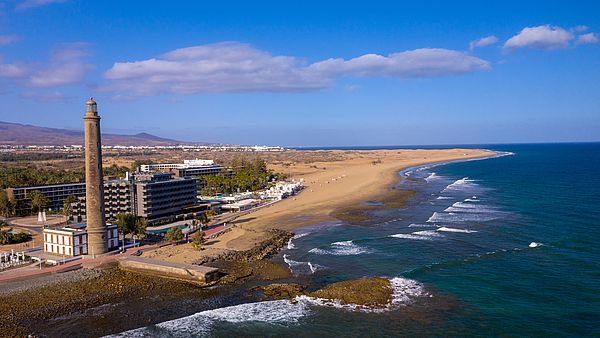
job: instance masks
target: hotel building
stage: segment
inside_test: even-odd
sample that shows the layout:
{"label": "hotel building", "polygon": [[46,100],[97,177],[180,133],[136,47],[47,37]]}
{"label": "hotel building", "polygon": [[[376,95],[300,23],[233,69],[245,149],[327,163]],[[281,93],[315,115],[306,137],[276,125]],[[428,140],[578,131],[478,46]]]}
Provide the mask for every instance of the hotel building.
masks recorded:
{"label": "hotel building", "polygon": [[64,200],[69,196],[73,196],[77,198],[85,197],[86,190],[85,183],[69,183],[65,184],[42,185],[22,187],[15,187],[6,189],[8,196],[16,201],[16,216],[23,216],[31,214],[32,210],[31,200],[28,196],[34,191],[38,191],[47,199],[47,208],[54,211],[62,210],[64,206]]}
{"label": "hotel building", "polygon": [[173,172],[176,177],[196,177],[210,175],[215,175],[224,172],[225,168],[221,165],[215,164],[213,160],[206,160],[196,159],[194,160],[184,160],[184,163],[160,164],[149,164],[139,166],[139,172]]}
{"label": "hotel building", "polygon": [[[109,181],[104,183],[104,195],[105,215],[106,219],[116,219],[118,213],[129,213],[146,218],[149,222],[183,213],[188,209],[197,205],[197,184],[195,179],[191,178],[173,177],[174,173],[152,172],[128,174],[123,179]],[[85,221],[85,199],[81,199],[73,204],[71,218],[79,222]]]}

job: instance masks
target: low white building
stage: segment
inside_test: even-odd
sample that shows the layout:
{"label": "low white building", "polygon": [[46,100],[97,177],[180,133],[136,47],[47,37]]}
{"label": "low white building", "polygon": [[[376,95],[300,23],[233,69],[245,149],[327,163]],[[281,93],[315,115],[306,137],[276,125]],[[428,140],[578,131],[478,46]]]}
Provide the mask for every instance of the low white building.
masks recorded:
{"label": "low white building", "polygon": [[[87,233],[85,224],[73,224],[60,227],[47,227],[43,229],[44,247],[44,252],[52,254],[68,256],[88,255],[87,244]],[[109,224],[107,227],[107,243],[109,250],[113,249],[118,247],[118,232],[116,224]]]}
{"label": "low white building", "polygon": [[260,197],[264,199],[280,200],[296,194],[304,188],[303,180],[298,182],[294,181],[290,182],[278,182],[273,186],[259,193]]}
{"label": "low white building", "polygon": [[245,192],[241,193],[238,193],[232,194],[228,196],[204,196],[200,197],[204,200],[207,200],[220,202],[224,204],[230,204],[253,198],[255,194],[251,192]]}
{"label": "low white building", "polygon": [[257,200],[249,198],[250,199],[245,199],[237,202],[225,204],[221,205],[221,210],[226,211],[233,212],[237,212],[247,210],[252,208],[256,206],[261,202]]}

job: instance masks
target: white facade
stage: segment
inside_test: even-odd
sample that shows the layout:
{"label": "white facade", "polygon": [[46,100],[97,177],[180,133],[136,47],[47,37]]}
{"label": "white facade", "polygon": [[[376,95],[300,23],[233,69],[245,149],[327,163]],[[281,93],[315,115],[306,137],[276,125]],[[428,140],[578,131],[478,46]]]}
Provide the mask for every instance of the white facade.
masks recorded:
{"label": "white facade", "polygon": [[140,172],[160,171],[172,169],[187,169],[194,168],[211,167],[215,166],[215,165],[213,160],[197,159],[192,160],[184,160],[184,163],[178,163],[156,164],[146,164],[140,166]]}
{"label": "white facade", "polygon": [[[58,228],[44,228],[43,232],[44,244],[44,252],[64,256],[74,256],[87,255],[87,234],[85,225],[80,224],[78,225],[70,225]],[[107,243],[109,250],[118,247],[118,236],[117,225],[107,225]]]}

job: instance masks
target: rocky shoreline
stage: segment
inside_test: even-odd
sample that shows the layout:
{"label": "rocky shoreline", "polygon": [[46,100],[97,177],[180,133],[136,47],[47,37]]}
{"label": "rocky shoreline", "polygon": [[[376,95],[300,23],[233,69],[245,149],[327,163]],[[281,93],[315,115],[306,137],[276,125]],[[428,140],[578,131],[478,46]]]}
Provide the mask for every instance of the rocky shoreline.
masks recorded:
{"label": "rocky shoreline", "polygon": [[384,308],[390,305],[392,301],[393,290],[389,279],[378,277],[373,278],[345,281],[333,283],[315,291],[306,290],[302,285],[291,283],[287,284],[283,283],[276,283],[264,286],[258,286],[251,289],[262,292],[267,299],[288,299],[295,302],[299,296],[305,296],[320,300],[325,304],[329,303],[333,304],[338,303],[342,305],[348,305],[372,309]]}
{"label": "rocky shoreline", "polygon": [[[389,305],[392,292],[389,279],[374,278],[334,283],[315,291],[308,290],[307,286],[293,283],[279,283],[249,287],[247,281],[256,281],[260,284],[266,281],[286,280],[292,277],[287,266],[266,260],[287,244],[293,233],[280,230],[271,230],[272,236],[250,250],[242,251],[230,251],[200,259],[194,263],[220,268],[222,275],[218,285],[240,284],[232,289],[218,289],[203,288],[193,284],[170,279],[123,271],[112,265],[93,270],[83,269],[16,285],[7,286],[4,293],[0,291],[0,323],[2,336],[11,337],[37,335],[62,336],[54,331],[46,333],[50,323],[57,320],[67,322],[71,330],[82,325],[92,326],[96,332],[89,335],[104,335],[118,330],[147,325],[169,318],[151,316],[152,311],[160,311],[161,306],[183,302],[201,302],[214,296],[227,297],[223,290],[236,293],[244,292],[256,295],[260,294],[267,299],[288,299],[294,303],[299,295],[325,302],[347,304],[368,308],[380,308]],[[111,309],[115,306],[126,307],[130,304],[142,308],[141,312],[117,328],[109,324],[119,315]],[[73,316],[84,319],[87,324],[69,322]],[[188,309],[174,313],[175,316],[189,315]],[[98,308],[105,308],[107,312],[98,317]],[[143,310],[150,306],[157,310]],[[91,317],[85,313],[95,313]]]}
{"label": "rocky shoreline", "polygon": [[185,293],[197,288],[193,285],[168,279],[143,275],[121,271],[114,266],[103,270],[91,270],[83,269],[71,272],[69,276],[53,283],[40,286],[36,286],[0,296],[0,321],[2,328],[2,337],[23,336],[31,334],[41,334],[39,325],[54,318],[71,314],[114,302],[115,300],[122,301],[129,299],[143,297],[153,294],[166,293]]}
{"label": "rocky shoreline", "polygon": [[272,229],[268,231],[271,237],[263,241],[249,250],[239,251],[231,250],[212,255],[205,256],[193,262],[192,264],[203,265],[219,261],[226,261],[249,262],[266,259],[279,252],[294,235],[294,233],[287,231],[276,229]]}
{"label": "rocky shoreline", "polygon": [[[118,269],[115,264],[97,269],[83,269],[10,284],[0,287],[0,325],[2,337],[20,337],[32,334],[44,334],[40,330],[40,324],[62,316],[66,316],[113,303],[117,300],[121,302],[131,299],[141,299],[145,297],[155,297],[162,294],[168,294],[171,298],[186,295],[196,295],[200,287],[190,283],[148,275],[129,272]],[[294,233],[280,230],[271,230],[272,236],[250,250],[242,251],[230,251],[198,260],[194,264],[204,264],[217,267],[223,272],[219,285],[230,284],[253,277],[266,281],[289,278],[291,273],[287,267],[265,260],[281,250]]]}

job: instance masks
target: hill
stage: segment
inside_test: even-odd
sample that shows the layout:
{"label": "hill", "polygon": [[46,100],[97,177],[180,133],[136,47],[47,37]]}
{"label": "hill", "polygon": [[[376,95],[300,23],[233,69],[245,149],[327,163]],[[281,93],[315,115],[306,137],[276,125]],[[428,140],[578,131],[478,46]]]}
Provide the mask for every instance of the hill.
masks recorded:
{"label": "hill", "polygon": [[[66,145],[83,144],[84,136],[82,131],[78,131],[63,129],[42,127],[16,123],[4,122],[0,121],[0,145]],[[186,144],[190,144],[194,142],[184,142],[160,137],[146,133],[141,133],[133,135],[126,135],[102,133],[102,144],[107,145],[140,146],[146,145],[151,146],[160,146]]]}

